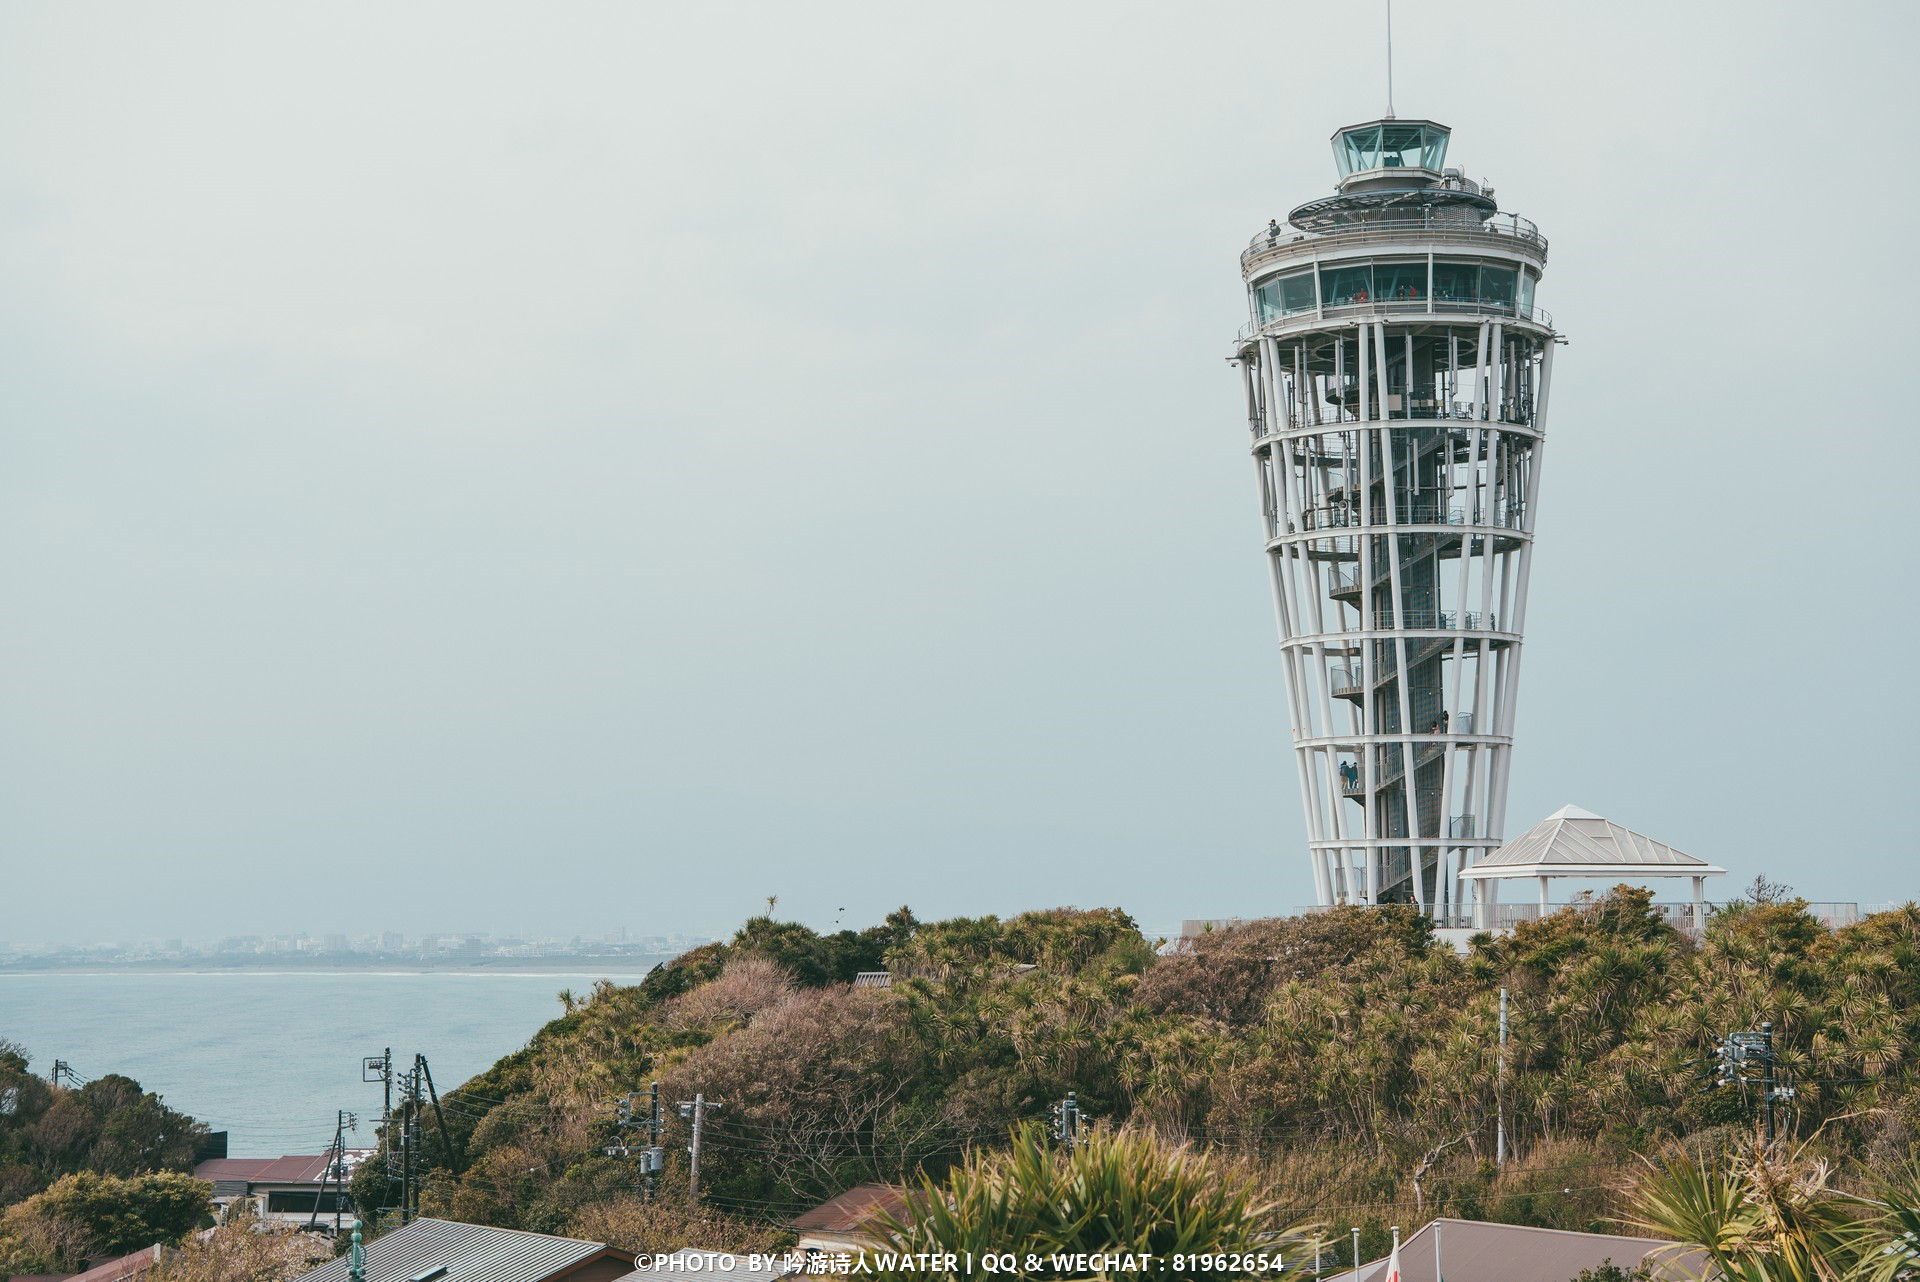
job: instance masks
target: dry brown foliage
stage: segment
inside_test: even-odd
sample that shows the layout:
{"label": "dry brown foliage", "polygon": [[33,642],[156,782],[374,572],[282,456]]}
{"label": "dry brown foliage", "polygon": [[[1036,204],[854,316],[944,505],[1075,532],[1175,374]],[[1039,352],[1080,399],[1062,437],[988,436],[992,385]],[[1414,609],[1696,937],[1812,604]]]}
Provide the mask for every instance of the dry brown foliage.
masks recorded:
{"label": "dry brown foliage", "polygon": [[668,1098],[689,1099],[696,1090],[724,1103],[707,1148],[707,1159],[718,1172],[745,1161],[761,1164],[787,1185],[841,1188],[865,1180],[905,1179],[914,1167],[913,1156],[942,1124],[937,1116],[903,1107],[917,1075],[905,1004],[887,991],[842,988],[799,990],[757,1014],[746,1027],[697,1049],[663,1075],[662,1088]]}
{"label": "dry brown foliage", "polygon": [[1207,932],[1187,941],[1187,950],[1161,958],[1144,974],[1135,998],[1150,1011],[1216,1020],[1232,1026],[1254,1025],[1264,1018],[1270,994],[1289,981],[1330,981],[1332,972],[1389,947],[1423,946],[1425,930],[1410,910],[1344,908],[1296,917],[1256,920],[1238,926]]}
{"label": "dry brown foliage", "polygon": [[147,1282],[284,1282],[333,1258],[332,1246],[323,1239],[294,1231],[266,1231],[257,1220],[246,1218],[188,1239],[180,1248],[165,1252],[161,1261],[145,1277]]}
{"label": "dry brown foliage", "polygon": [[759,1014],[783,1003],[796,990],[789,973],[772,961],[755,957],[740,957],[728,962],[720,977],[666,1003],[657,1021],[670,1031],[722,1031],[729,1026],[745,1025]]}
{"label": "dry brown foliage", "polygon": [[0,1273],[78,1272],[95,1250],[95,1236],[83,1222],[64,1216],[35,1214],[23,1203],[10,1208],[0,1219]]}
{"label": "dry brown foliage", "polygon": [[624,1197],[585,1206],[571,1218],[567,1230],[570,1235],[639,1253],[656,1254],[686,1248],[737,1253],[771,1252],[789,1245],[792,1234],[763,1223],[733,1218],[707,1207],[696,1210],[676,1200],[647,1203],[635,1197]]}

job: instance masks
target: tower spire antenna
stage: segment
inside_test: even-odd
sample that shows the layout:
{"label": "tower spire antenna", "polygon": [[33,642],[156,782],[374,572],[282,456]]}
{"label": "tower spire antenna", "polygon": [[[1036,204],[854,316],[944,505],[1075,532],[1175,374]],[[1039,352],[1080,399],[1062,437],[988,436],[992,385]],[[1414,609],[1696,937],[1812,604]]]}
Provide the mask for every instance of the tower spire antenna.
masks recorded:
{"label": "tower spire antenna", "polygon": [[1387,102],[1386,117],[1390,119],[1394,118],[1393,91],[1392,13],[1392,0],[1386,0],[1386,39],[1387,59],[1386,63],[1387,83]]}

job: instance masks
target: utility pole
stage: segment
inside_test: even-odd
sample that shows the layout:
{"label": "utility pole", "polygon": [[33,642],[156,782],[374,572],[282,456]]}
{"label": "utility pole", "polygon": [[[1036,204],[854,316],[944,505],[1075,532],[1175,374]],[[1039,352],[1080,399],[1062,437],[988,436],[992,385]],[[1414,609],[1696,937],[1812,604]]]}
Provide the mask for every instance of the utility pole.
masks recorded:
{"label": "utility pole", "polygon": [[1756,1080],[1748,1074],[1748,1065],[1757,1066],[1762,1093],[1765,1145],[1770,1152],[1777,1138],[1776,1105],[1793,1100],[1797,1092],[1793,1085],[1781,1081],[1773,1039],[1773,1024],[1764,1021],[1759,1032],[1733,1032],[1724,1037],[1716,1050],[1715,1086],[1723,1088]]}
{"label": "utility pole", "polygon": [[1356,1278],[1361,1264],[1360,1251],[1360,1238],[1361,1230],[1356,1224],[1352,1229],[1352,1265]]}
{"label": "utility pole", "polygon": [[398,1135],[398,1173],[400,1188],[399,1209],[402,1226],[410,1222],[411,1184],[412,1180],[411,1129],[410,1111],[411,1093],[410,1073],[396,1073],[399,1087],[398,1107],[394,1119]]}
{"label": "utility pole", "polygon": [[415,1054],[416,1071],[424,1081],[440,1133],[449,1171],[458,1176],[463,1165],[463,1159],[455,1147],[447,1127],[430,1071],[430,1067],[425,1055]]}
{"label": "utility pole", "polygon": [[1063,1146],[1070,1156],[1078,1146],[1081,1124],[1083,1119],[1077,1103],[1076,1093],[1070,1091],[1065,1099],[1055,1104],[1051,1110],[1053,1121],[1051,1132],[1053,1138]]}
{"label": "utility pole", "polygon": [[1772,1025],[1771,1021],[1762,1023],[1761,1034],[1763,1040],[1762,1053],[1762,1079],[1765,1114],[1765,1133],[1767,1150],[1771,1153],[1775,1142],[1775,1106],[1774,1065]]}
{"label": "utility pole", "polygon": [[608,1156],[627,1157],[639,1156],[644,1183],[644,1200],[650,1203],[653,1197],[657,1175],[664,1167],[664,1148],[659,1144],[663,1126],[658,1082],[654,1081],[644,1098],[648,1101],[643,1117],[635,1117],[635,1103],[644,1097],[638,1092],[629,1093],[616,1107],[615,1127],[620,1131],[643,1126],[647,1133],[647,1145],[637,1151],[623,1141],[604,1150]]}
{"label": "utility pole", "polygon": [[411,1222],[417,1212],[417,1189],[419,1169],[421,1076],[418,1055],[414,1067],[399,1076],[401,1100],[398,1121],[400,1132],[400,1178],[401,1188],[400,1212],[402,1226]]}
{"label": "utility pole", "polygon": [[[385,1142],[388,1181],[397,1180],[401,1186],[399,1209],[403,1226],[418,1214],[418,1186],[425,1167],[422,1154],[420,1129],[423,1104],[430,1102],[449,1170],[458,1175],[463,1165],[463,1156],[452,1137],[432,1079],[426,1056],[416,1052],[410,1069],[396,1075],[391,1047],[386,1047],[381,1056],[362,1057],[362,1081],[383,1083],[382,1136]],[[394,1111],[394,1089],[397,1076],[400,1090],[400,1110],[397,1118]]]}
{"label": "utility pole", "polygon": [[690,1149],[689,1202],[695,1206],[698,1202],[698,1189],[701,1159],[704,1118],[708,1110],[721,1108],[722,1104],[716,1101],[706,1101],[703,1093],[697,1092],[694,1101],[680,1101],[677,1106],[680,1116],[692,1120],[692,1132]]}
{"label": "utility pole", "polygon": [[317,1227],[321,1201],[324,1199],[329,1179],[335,1184],[335,1198],[333,1211],[335,1239],[339,1236],[341,1225],[341,1205],[344,1195],[345,1168],[344,1157],[344,1133],[350,1129],[357,1129],[357,1117],[348,1111],[337,1110],[336,1131],[327,1151],[327,1161],[320,1187],[316,1194],[308,1225],[309,1230]]}
{"label": "utility pole", "polygon": [[1496,1098],[1496,1167],[1503,1167],[1506,1153],[1506,1134],[1504,1122],[1504,1087],[1506,1072],[1506,1053],[1508,1038],[1508,1020],[1509,990],[1502,986],[1499,996],[1499,1011]]}
{"label": "utility pole", "polygon": [[[383,1083],[383,1105],[380,1128],[380,1133],[386,1145],[385,1164],[389,1182],[393,1176],[392,1090],[393,1086],[392,1051],[388,1046],[380,1057],[367,1056],[362,1058],[362,1081],[369,1083],[377,1080]],[[377,1221],[381,1208],[365,1208],[371,1211]]]}

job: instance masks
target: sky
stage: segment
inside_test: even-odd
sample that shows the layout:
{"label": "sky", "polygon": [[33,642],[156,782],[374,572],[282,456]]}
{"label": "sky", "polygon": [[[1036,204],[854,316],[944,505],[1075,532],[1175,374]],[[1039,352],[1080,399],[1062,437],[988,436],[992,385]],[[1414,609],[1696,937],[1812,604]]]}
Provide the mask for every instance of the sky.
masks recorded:
{"label": "sky", "polygon": [[[1386,108],[1380,4],[125,4],[10,0],[0,16],[0,936],[21,943],[298,931],[724,932],[765,906],[819,927],[868,925],[903,903],[923,917],[1117,905],[1155,931],[1186,918],[1288,913],[1313,896],[1231,339],[1247,313],[1236,255],[1265,220],[1333,189],[1329,134]],[[1920,24],[1910,5],[1402,3],[1395,9],[1395,109],[1453,126],[1451,159],[1552,240],[1540,297],[1570,341],[1556,365],[1507,832],[1574,802],[1731,870],[1730,884],[1763,873],[1818,901],[1894,902],[1920,894],[1908,797],[1915,768],[1914,314],[1899,276],[1917,199],[1910,55]]]}

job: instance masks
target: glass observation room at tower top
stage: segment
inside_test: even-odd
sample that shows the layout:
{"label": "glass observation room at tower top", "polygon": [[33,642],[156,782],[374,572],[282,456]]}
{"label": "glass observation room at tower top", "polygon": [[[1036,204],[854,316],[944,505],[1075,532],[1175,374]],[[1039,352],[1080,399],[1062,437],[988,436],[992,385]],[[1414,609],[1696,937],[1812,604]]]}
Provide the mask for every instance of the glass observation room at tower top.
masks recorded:
{"label": "glass observation room at tower top", "polygon": [[1450,134],[1449,128],[1427,121],[1385,121],[1371,122],[1341,130],[1331,140],[1341,180],[1373,170],[1416,168],[1440,173],[1444,166]]}

